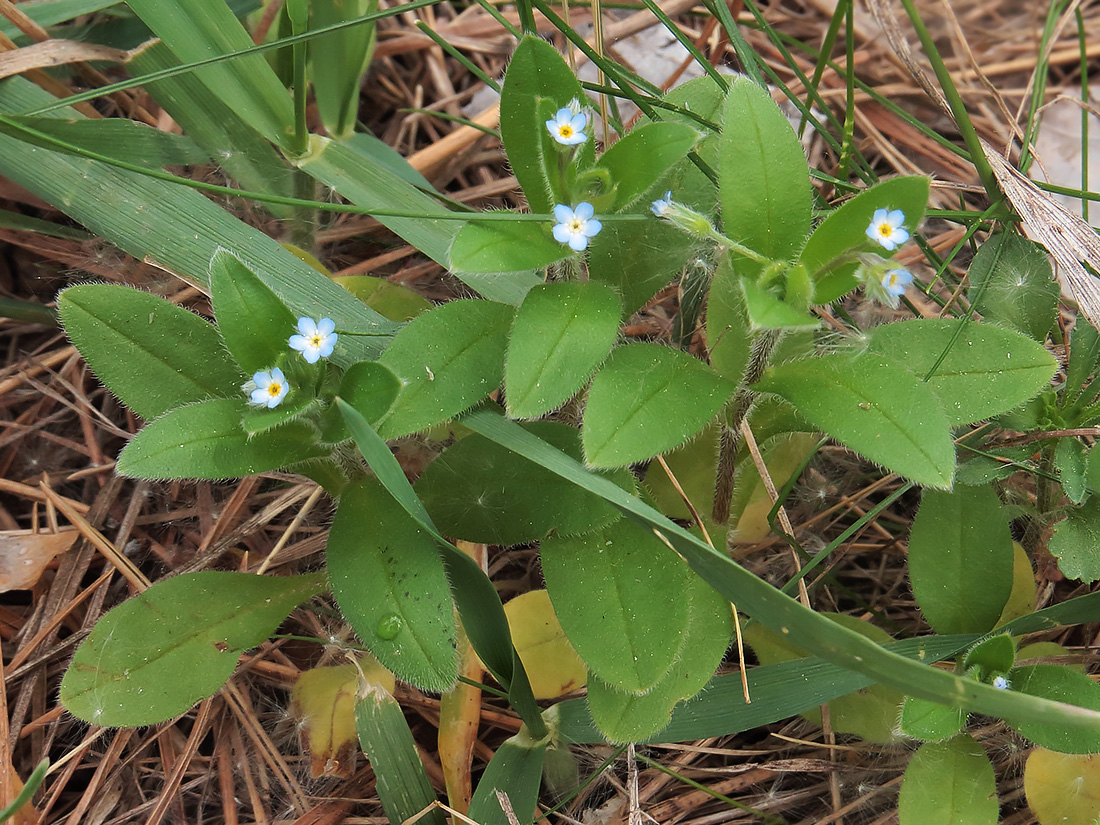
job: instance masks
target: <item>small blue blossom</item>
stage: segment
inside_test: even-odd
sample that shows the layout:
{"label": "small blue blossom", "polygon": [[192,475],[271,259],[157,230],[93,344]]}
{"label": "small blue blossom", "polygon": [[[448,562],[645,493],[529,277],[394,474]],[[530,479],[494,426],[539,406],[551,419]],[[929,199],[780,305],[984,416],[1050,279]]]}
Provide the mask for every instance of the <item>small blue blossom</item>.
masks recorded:
{"label": "small blue blossom", "polygon": [[257,406],[265,406],[270,409],[279,405],[285,398],[289,390],[289,386],[283,373],[280,368],[276,367],[269,371],[257,371],[251,380],[242,386],[243,391],[250,394],[250,403]]}
{"label": "small blue blossom", "polygon": [[910,234],[904,227],[905,216],[901,210],[876,209],[865,235],[886,249],[891,251],[908,241]]}
{"label": "small blue blossom", "polygon": [[666,217],[669,213],[672,207],[672,203],[671,190],[665,192],[664,198],[653,201],[650,207],[651,211],[656,217],[661,218]]}
{"label": "small blue blossom", "polygon": [[545,124],[554,140],[560,144],[570,146],[581,144],[587,140],[587,136],[583,131],[587,123],[587,116],[582,112],[573,112],[570,108],[566,107],[558,110],[554,118],[546,121]]}
{"label": "small blue blossom", "polygon": [[300,317],[297,324],[298,334],[292,335],[289,339],[289,346],[293,349],[301,352],[305,360],[311,364],[315,363],[321,358],[326,358],[332,354],[338,337],[335,331],[335,324],[330,318],[322,318],[318,321],[305,317]]}
{"label": "small blue blossom", "polygon": [[913,275],[905,269],[891,269],[883,274],[881,278],[881,284],[888,294],[892,296],[899,297],[905,292],[907,286],[913,282]]}
{"label": "small blue blossom", "polygon": [[583,201],[574,209],[560,203],[554,207],[554,217],[558,222],[553,228],[553,237],[562,244],[568,244],[571,249],[579,252],[587,248],[588,239],[599,233],[602,228],[601,222],[593,217],[595,208],[587,201]]}
{"label": "small blue blossom", "polygon": [[1005,676],[996,676],[992,681],[992,685],[996,688],[1002,690],[1006,690],[1010,688],[1010,682]]}

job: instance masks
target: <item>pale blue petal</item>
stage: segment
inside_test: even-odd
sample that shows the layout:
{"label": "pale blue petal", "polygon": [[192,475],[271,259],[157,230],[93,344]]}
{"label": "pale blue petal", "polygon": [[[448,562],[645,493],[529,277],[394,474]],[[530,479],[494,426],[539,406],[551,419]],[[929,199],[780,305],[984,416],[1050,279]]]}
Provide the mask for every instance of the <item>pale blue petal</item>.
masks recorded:
{"label": "pale blue petal", "polygon": [[261,371],[254,374],[252,380],[258,387],[265,387],[272,381],[272,375],[265,371]]}
{"label": "pale blue petal", "polygon": [[602,223],[596,219],[592,218],[586,221],[583,232],[588,237],[593,237],[601,231],[602,227]]}
{"label": "pale blue petal", "polygon": [[304,317],[298,318],[297,327],[300,334],[307,337],[311,336],[316,333],[317,326],[312,318]]}
{"label": "pale blue petal", "polygon": [[594,214],[594,207],[588,201],[581,201],[574,211],[574,215],[581,220],[585,221],[591,218]]}
{"label": "pale blue petal", "polygon": [[319,349],[311,345],[311,346],[301,352],[305,361],[310,364],[316,363],[320,357],[320,353]]}
{"label": "pale blue petal", "polygon": [[905,216],[903,210],[894,210],[889,212],[885,219],[889,222],[892,227],[896,228],[901,226],[905,221]]}
{"label": "pale blue petal", "polygon": [[553,213],[555,218],[559,224],[564,224],[570,222],[574,216],[574,211],[567,206],[562,204],[557,204],[554,208]]}
{"label": "pale blue petal", "polygon": [[309,339],[301,335],[295,334],[290,337],[288,342],[291,349],[299,351],[305,351],[309,345]]}
{"label": "pale blue petal", "polygon": [[335,322],[327,317],[320,319],[317,325],[317,331],[323,336],[330,336],[335,330]]}
{"label": "pale blue petal", "polygon": [[568,244],[574,251],[582,251],[587,248],[588,241],[587,237],[581,233],[571,234]]}
{"label": "pale blue petal", "polygon": [[558,223],[553,228],[553,235],[556,240],[561,243],[571,243],[572,234],[567,226],[563,223]]}
{"label": "pale blue petal", "polygon": [[271,370],[271,378],[276,381],[282,384],[285,383],[285,378],[284,374],[280,368],[276,367]]}
{"label": "pale blue petal", "polygon": [[267,387],[265,386],[253,390],[251,394],[251,401],[253,404],[266,405],[270,396]]}

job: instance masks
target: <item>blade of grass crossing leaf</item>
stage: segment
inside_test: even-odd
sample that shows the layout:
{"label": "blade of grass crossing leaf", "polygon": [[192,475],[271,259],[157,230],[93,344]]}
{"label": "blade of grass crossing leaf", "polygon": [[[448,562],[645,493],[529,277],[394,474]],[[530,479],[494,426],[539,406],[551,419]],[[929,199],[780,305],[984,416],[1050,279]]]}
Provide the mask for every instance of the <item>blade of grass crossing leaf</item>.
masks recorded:
{"label": "blade of grass crossing leaf", "polygon": [[498,793],[503,793],[520,825],[528,825],[533,821],[541,781],[547,744],[546,738],[534,739],[524,729],[499,747],[486,768],[472,798],[468,814],[471,820],[482,825],[514,825],[502,806]]}
{"label": "blade of grass crossing leaf", "polygon": [[[369,759],[376,778],[376,788],[384,810],[392,825],[399,825],[419,814],[437,799],[418,752],[417,747],[399,704],[393,696],[380,687],[372,686],[356,701],[355,712],[356,726],[361,746]],[[438,807],[417,820],[428,825],[445,825],[446,818]]]}
{"label": "blade of grass crossing leaf", "polygon": [[[100,236],[140,259],[148,258],[190,282],[205,288],[210,261],[219,246],[234,251],[297,315],[332,318],[341,332],[358,333],[344,337],[332,360],[342,367],[359,360],[376,358],[396,327],[258,230],[242,222],[199,193],[95,161],[45,150],[0,134],[0,173],[58,208]],[[0,112],[20,112],[52,97],[20,78],[10,78],[0,86]],[[50,176],[38,173],[48,164]],[[76,116],[72,111],[58,116]]]}
{"label": "blade of grass crossing leaf", "polygon": [[373,471],[395,500],[418,524],[435,538],[443,552],[457,607],[469,640],[487,668],[508,691],[510,703],[531,730],[540,735],[545,733],[539,709],[535,702],[529,681],[512,643],[506,616],[493,584],[473,560],[439,534],[389,447],[360,413],[338,397],[336,403],[360,451]]}
{"label": "blade of grass crossing leaf", "polygon": [[630,516],[661,532],[696,571],[716,589],[750,615],[790,637],[815,654],[910,694],[1013,720],[1050,720],[1091,730],[1100,730],[1100,712],[1015,694],[919,664],[891,652],[805,608],[670,521],[655,510],[604,479],[594,476],[573,460],[537,439],[515,424],[486,408],[466,414],[461,420],[467,426],[612,502]]}

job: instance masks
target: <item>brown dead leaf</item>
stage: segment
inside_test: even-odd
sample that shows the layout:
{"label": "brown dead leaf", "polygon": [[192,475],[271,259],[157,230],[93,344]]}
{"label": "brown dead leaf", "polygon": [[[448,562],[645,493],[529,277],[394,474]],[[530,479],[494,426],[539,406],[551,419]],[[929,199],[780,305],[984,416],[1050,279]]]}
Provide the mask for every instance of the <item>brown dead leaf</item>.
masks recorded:
{"label": "brown dead leaf", "polygon": [[34,533],[30,531],[15,531],[0,533],[0,593],[11,590],[30,589],[37,582],[47,565],[58,555],[68,550],[80,535],[75,529],[57,533]]}
{"label": "brown dead leaf", "polygon": [[52,39],[0,54],[0,79],[19,74],[32,70],[90,61],[125,62],[130,56],[126,51],[99,45],[74,41]]}
{"label": "brown dead leaf", "polygon": [[982,147],[1003,192],[1021,218],[1028,237],[1044,246],[1057,262],[1059,270],[1080,310],[1094,327],[1100,328],[1100,284],[1084,265],[1100,273],[1100,239],[1095,230],[1079,216],[1067,210],[1006,161],[992,146],[982,140]]}

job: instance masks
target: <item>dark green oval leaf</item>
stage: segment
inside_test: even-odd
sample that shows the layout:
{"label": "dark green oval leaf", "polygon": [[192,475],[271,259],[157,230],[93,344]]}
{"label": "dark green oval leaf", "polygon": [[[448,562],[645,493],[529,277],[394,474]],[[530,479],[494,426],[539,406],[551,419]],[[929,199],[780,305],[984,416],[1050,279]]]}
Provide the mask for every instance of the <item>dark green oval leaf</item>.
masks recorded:
{"label": "dark green oval leaf", "polygon": [[927,384],[938,397],[951,426],[970,423],[1009,411],[1031,398],[1047,385],[1057,368],[1057,361],[1042,345],[1018,332],[993,325],[945,318],[941,319],[918,319],[881,325],[868,332],[870,350],[904,366],[920,379],[927,377]]}
{"label": "dark green oval leaf", "polygon": [[788,400],[805,419],[837,440],[874,461],[922,485],[945,488],[951,485],[955,463],[955,453],[948,423],[936,397],[926,385],[905,369],[871,352],[855,357],[835,354],[785,363],[767,370],[763,379],[755,385],[758,390],[777,394]]}
{"label": "dark green oval leaf", "polygon": [[551,233],[553,221],[539,222],[517,218],[516,220],[470,221],[459,230],[449,251],[450,267],[459,273],[499,273],[541,268],[576,254],[570,247],[555,240]]}
{"label": "dark green oval leaf", "polygon": [[[1092,710],[1100,710],[1100,686],[1086,675],[1066,666],[1041,664],[1014,668],[1009,675],[1011,690]],[[1009,722],[1018,733],[1038,745],[1061,753],[1100,753],[1100,733],[1069,726],[1039,722],[1017,723]]]}
{"label": "dark green oval leaf", "polygon": [[447,420],[471,406],[500,385],[508,332],[515,310],[507,305],[478,300],[455,300],[416,317],[402,329],[379,359],[379,363],[391,370],[402,381],[402,389],[386,416],[379,421],[377,429],[384,438],[390,439],[418,431]]}
{"label": "dark green oval leaf", "polygon": [[616,188],[613,209],[619,211],[626,209],[650,189],[658,179],[689,153],[701,137],[698,130],[682,123],[660,122],[639,125],[610,147],[598,160],[596,168],[607,169]]}
{"label": "dark green oval leaf", "polygon": [[1036,244],[1013,231],[993,235],[976,253],[968,271],[968,297],[974,307],[985,319],[1017,330],[1040,342],[1044,341],[1056,318],[1061,289],[1053,274],[1047,254]]}
{"label": "dark green oval leaf", "polygon": [[922,612],[933,629],[942,634],[985,632],[994,627],[1011,592],[1014,554],[1008,522],[999,499],[990,486],[959,486],[951,492],[926,490],[910,534],[908,562],[913,591]]}
{"label": "dark green oval leaf", "polygon": [[505,374],[506,399],[510,416],[520,418],[535,418],[555,409],[576,393],[609,352],[618,332],[622,307],[618,296],[607,286],[592,281],[585,283],[555,283],[539,285],[529,291],[518,311],[508,346]]}
{"label": "dark green oval leaf", "polygon": [[686,353],[656,344],[637,343],[618,348],[593,380],[584,414],[583,441],[587,463],[597,467],[616,467],[643,460],[678,446],[703,428],[716,415],[736,385]]}
{"label": "dark green oval leaf", "polygon": [[912,758],[903,778],[898,809],[901,825],[996,825],[999,811],[994,770],[981,745],[964,733],[945,742],[930,742],[921,746]]}
{"label": "dark green oval leaf", "polygon": [[1067,518],[1057,523],[1048,548],[1058,559],[1058,567],[1066,577],[1090,583],[1100,579],[1100,497],[1093,495],[1083,506],[1071,509]]}
{"label": "dark green oval leaf", "polygon": [[290,336],[296,333],[296,318],[268,286],[261,281],[255,273],[230,251],[219,247],[211,260],[210,271],[211,300],[219,330],[227,348],[244,371],[249,374],[272,367],[279,356],[290,352],[288,343]]}
{"label": "dark green oval leaf", "polygon": [[457,672],[456,639],[453,604],[445,571],[433,537],[410,517],[376,478],[366,478],[344,489],[327,544],[327,564],[334,595],[342,613],[378,660],[402,679],[424,690],[446,691],[454,684]]}

